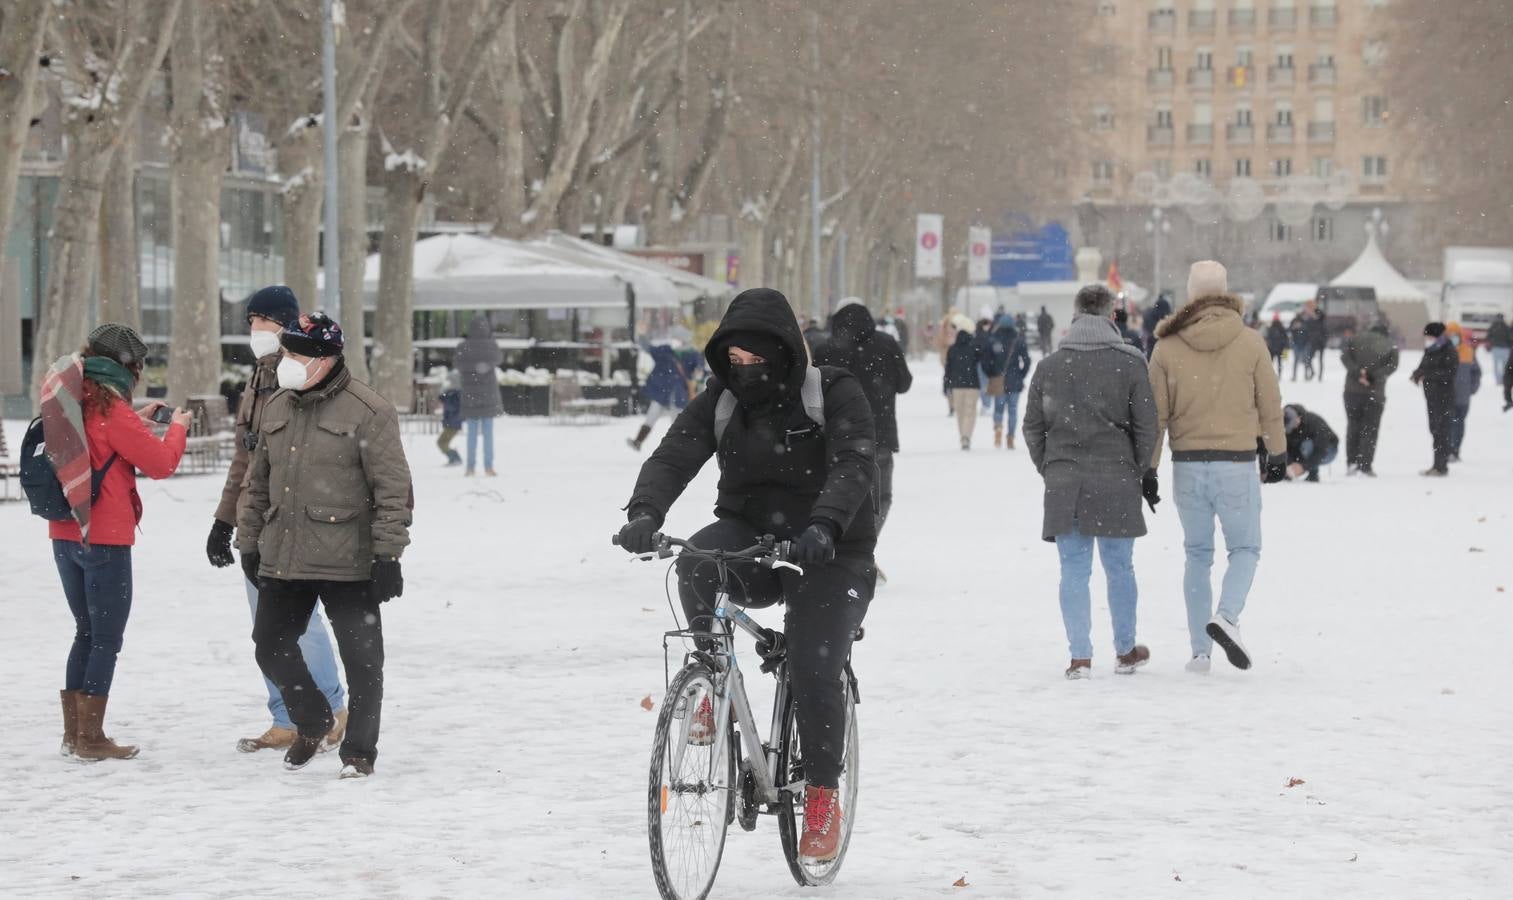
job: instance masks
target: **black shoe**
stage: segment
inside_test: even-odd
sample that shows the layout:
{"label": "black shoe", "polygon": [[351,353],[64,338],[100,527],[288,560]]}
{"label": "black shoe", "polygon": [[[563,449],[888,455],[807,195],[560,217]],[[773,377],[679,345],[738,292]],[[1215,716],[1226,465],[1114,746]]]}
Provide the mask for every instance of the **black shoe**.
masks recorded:
{"label": "black shoe", "polygon": [[1309,472],[1305,480],[1306,482],[1313,483],[1318,483],[1320,480],[1318,470],[1314,470]]}
{"label": "black shoe", "polygon": [[1361,465],[1358,470],[1358,474],[1371,478],[1375,478],[1378,476],[1370,465]]}
{"label": "black shoe", "polygon": [[325,732],[317,735],[309,736],[303,734],[297,735],[284,757],[284,764],[286,769],[291,771],[301,769],[307,765],[320,751]]}

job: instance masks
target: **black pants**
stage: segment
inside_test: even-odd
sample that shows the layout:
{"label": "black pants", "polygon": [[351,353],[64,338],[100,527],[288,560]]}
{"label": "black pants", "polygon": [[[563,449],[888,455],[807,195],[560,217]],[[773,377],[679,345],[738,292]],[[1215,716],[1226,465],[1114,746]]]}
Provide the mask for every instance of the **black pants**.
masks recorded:
{"label": "black pants", "polygon": [[880,534],[891,508],[893,493],[894,451],[880,444],[876,448],[876,461],[878,469],[877,497],[878,511],[877,530]]}
{"label": "black pants", "polygon": [[1294,347],[1294,362],[1291,380],[1296,381],[1300,364],[1304,369],[1305,380],[1312,380],[1314,376],[1314,365],[1313,360],[1314,352],[1310,346]]}
{"label": "black pants", "polygon": [[1283,374],[1283,355],[1280,353],[1272,353],[1271,357],[1276,367],[1278,378],[1280,379]]}
{"label": "black pants", "polygon": [[[820,787],[837,788],[845,749],[845,690],[843,675],[854,633],[862,624],[875,587],[876,573],[870,552],[843,552],[833,564],[809,568],[803,577],[787,571],[779,573],[750,564],[732,566],[732,601],[743,607],[756,608],[785,603],[784,625],[789,675],[797,705],[797,719],[807,782]],[[708,631],[718,580],[712,563],[678,563],[680,599],[691,628]],[[739,519],[722,519],[696,533],[689,541],[702,549],[743,549],[757,543],[759,532]]]}
{"label": "black pants", "polygon": [[1368,394],[1347,393],[1343,399],[1347,416],[1346,452],[1348,465],[1369,468],[1373,467],[1380,431],[1380,425],[1385,406],[1385,399]]}
{"label": "black pants", "polygon": [[371,582],[350,582],[262,579],[253,633],[257,663],[266,677],[280,689],[292,722],[303,736],[324,735],[335,723],[330,706],[309,672],[298,645],[318,600],[323,602],[339,648],[348,684],[349,721],[340,752],[341,759],[376,760],[382,700],[384,652],[380,604],[371,596]]}
{"label": "black pants", "polygon": [[1430,402],[1428,406],[1429,425],[1433,444],[1434,460],[1433,468],[1442,472],[1448,471],[1449,458],[1453,449],[1452,445],[1455,413],[1453,402],[1438,403]]}

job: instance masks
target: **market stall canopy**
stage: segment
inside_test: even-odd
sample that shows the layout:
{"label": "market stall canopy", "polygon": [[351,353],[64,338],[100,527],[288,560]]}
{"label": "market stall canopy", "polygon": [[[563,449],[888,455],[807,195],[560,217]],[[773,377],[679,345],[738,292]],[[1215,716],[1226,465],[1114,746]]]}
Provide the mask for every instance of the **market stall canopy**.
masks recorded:
{"label": "market stall canopy", "polygon": [[1374,288],[1378,301],[1405,302],[1425,302],[1430,298],[1410,282],[1389,263],[1378,246],[1374,234],[1369,234],[1366,246],[1358,258],[1342,273],[1331,281],[1332,286],[1368,286]]}
{"label": "market stall canopy", "polygon": [[734,295],[736,288],[723,282],[688,272],[648,259],[624,253],[602,245],[570,236],[553,230],[544,238],[531,243],[532,247],[544,246],[568,254],[566,258],[584,264],[596,263],[610,266],[626,275],[637,288],[638,306],[642,295],[642,282],[663,282],[670,283],[680,303],[689,303],[703,298],[724,299]]}

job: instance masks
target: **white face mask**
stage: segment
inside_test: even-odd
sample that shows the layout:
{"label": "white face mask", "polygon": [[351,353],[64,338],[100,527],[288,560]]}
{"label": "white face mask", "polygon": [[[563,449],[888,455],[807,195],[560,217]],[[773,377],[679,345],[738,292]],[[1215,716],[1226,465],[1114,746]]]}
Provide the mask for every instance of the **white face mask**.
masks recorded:
{"label": "white face mask", "polygon": [[305,388],[308,380],[308,371],[306,366],[286,356],[277,365],[276,372],[278,383],[281,388],[292,390],[301,390]]}
{"label": "white face mask", "polygon": [[255,357],[260,359],[278,351],[280,347],[279,337],[276,332],[258,330],[252,331],[249,337],[251,349]]}
{"label": "white face mask", "polygon": [[1424,343],[1426,349],[1433,348],[1438,342],[1437,338],[1430,337],[1426,337]]}

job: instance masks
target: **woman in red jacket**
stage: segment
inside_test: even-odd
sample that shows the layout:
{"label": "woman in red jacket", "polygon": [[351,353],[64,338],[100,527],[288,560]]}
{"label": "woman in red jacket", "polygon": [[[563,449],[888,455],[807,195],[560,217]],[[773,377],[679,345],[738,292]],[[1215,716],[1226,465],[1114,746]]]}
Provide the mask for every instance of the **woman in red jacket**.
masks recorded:
{"label": "woman in red jacket", "polygon": [[[132,600],[131,548],[143,508],[135,486],[137,471],[158,480],[174,473],[184,452],[191,414],[177,409],[163,439],[152,434],[146,421],[161,404],[156,402],[137,414],[130,403],[148,348],[131,328],[109,323],[96,329],[77,358],[59,360],[43,389],[43,416],[51,457],[67,490],[71,480],[63,477],[58,454],[71,445],[87,452],[91,477],[104,470],[95,498],[88,489],[69,494],[76,517],[50,523],[53,553],[76,629],[61,693],[65,730],[62,753],[88,760],[133,758],[138,748],[114,744],[103,732],[103,721],[116,662]],[[82,422],[83,446],[69,438]]]}

